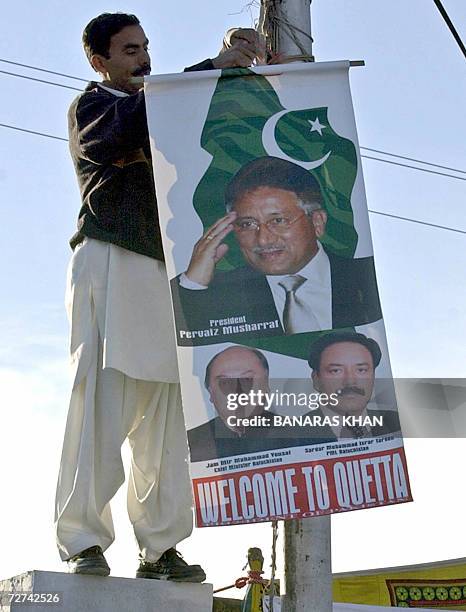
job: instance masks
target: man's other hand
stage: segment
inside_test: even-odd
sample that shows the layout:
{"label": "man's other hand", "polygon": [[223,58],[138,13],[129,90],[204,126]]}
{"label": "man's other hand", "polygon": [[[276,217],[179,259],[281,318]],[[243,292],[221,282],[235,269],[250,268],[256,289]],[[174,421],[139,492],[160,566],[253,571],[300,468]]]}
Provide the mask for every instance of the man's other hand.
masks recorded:
{"label": "man's other hand", "polygon": [[222,49],[217,57],[212,60],[214,67],[219,69],[235,67],[249,67],[256,59],[263,62],[265,55],[265,46],[262,37],[254,29],[238,28],[233,28],[228,31],[224,38]]}

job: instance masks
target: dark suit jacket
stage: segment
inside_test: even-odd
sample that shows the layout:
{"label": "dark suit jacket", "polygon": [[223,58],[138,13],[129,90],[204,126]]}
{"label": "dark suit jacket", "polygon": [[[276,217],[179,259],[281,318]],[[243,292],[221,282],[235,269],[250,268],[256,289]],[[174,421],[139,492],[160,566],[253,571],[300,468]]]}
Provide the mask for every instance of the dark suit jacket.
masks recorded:
{"label": "dark suit jacket", "polygon": [[[245,338],[285,335],[273,299],[272,293],[266,278],[263,274],[249,267],[243,267],[230,271],[217,273],[208,289],[196,291],[182,288],[179,283],[179,276],[171,280],[178,344],[186,346],[212,344],[224,342],[240,342]],[[328,254],[331,271],[332,297],[332,316],[333,328],[351,327],[376,321],[382,317],[376,282],[373,257],[350,259]]]}
{"label": "dark suit jacket", "polygon": [[[309,426],[302,427],[286,425],[282,427],[273,425],[273,412],[263,413],[270,418],[272,423],[268,426],[248,427],[242,436],[230,430],[219,416],[187,432],[192,461],[204,461],[244,454],[295,447],[330,443],[338,440],[330,426],[326,425],[313,428]],[[368,416],[383,416],[383,425],[371,427],[371,437],[400,432],[400,424],[397,411],[368,410]],[[320,410],[309,412],[304,416],[323,415]]]}
{"label": "dark suit jacket", "polygon": [[[397,410],[380,410],[370,409],[366,411],[369,417],[383,417],[383,425],[376,425],[370,428],[371,432],[371,437],[376,437],[382,435],[387,435],[393,433],[400,432],[401,429]],[[318,428],[318,438],[313,443],[332,442],[339,440],[348,439],[348,437],[344,438],[337,438],[334,432],[330,426],[326,425]],[[313,413],[315,414],[319,414],[323,416],[319,409]]]}
{"label": "dark suit jacket", "polygon": [[[284,448],[288,446],[302,446],[308,441],[291,436],[296,433],[296,428],[287,428],[289,438],[285,437],[284,428],[273,426],[273,413],[265,412],[261,416],[269,417],[271,424],[267,426],[248,427],[243,435],[238,434],[227,427],[219,416],[187,432],[190,450],[191,461],[205,461],[225,457]],[[284,435],[286,440],[279,437]]]}

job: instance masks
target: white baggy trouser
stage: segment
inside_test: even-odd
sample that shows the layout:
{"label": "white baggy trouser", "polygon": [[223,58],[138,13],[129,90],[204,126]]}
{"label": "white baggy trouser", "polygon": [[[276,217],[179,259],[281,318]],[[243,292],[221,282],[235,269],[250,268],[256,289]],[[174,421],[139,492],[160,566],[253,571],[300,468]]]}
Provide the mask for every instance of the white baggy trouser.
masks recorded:
{"label": "white baggy trouser", "polygon": [[174,350],[174,342],[168,298],[168,286],[163,264],[106,243],[88,239],[75,251],[70,265],[67,296],[71,326],[71,351],[75,375],[67,422],[58,482],[55,513],[58,545],[62,559],[67,559],[90,546],[100,545],[104,551],[115,539],[109,502],[125,480],[120,448],[127,437],[132,453],[128,490],[128,511],[143,558],[154,561],[165,551],[189,535],[192,530],[192,500],[187,461],[188,452],[179,385]]}

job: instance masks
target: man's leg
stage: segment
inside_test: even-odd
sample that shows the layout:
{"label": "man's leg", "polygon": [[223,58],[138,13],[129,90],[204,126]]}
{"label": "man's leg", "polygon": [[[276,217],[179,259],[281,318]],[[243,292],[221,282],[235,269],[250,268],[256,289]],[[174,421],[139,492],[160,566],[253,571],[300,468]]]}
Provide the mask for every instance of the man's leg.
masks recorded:
{"label": "man's leg", "polygon": [[173,549],[179,542],[189,536],[192,530],[192,495],[187,463],[188,451],[179,385],[167,383],[146,383],[138,381],[140,403],[138,421],[128,435],[132,452],[132,458],[128,492],[128,510],[140,548],[142,561],[137,573],[139,577],[198,582],[205,580],[205,573],[199,565],[189,566]]}
{"label": "man's leg", "polygon": [[126,436],[125,421],[130,421],[134,417],[125,415],[125,410],[131,390],[126,383],[126,377],[118,371],[101,368],[101,347],[97,346],[87,374],[73,390],[70,405],[65,435],[57,490],[55,515],[58,546],[62,559],[66,560],[86,549],[98,545],[104,550],[114,541],[114,530],[109,502],[124,481],[124,471],[121,456],[121,445]]}

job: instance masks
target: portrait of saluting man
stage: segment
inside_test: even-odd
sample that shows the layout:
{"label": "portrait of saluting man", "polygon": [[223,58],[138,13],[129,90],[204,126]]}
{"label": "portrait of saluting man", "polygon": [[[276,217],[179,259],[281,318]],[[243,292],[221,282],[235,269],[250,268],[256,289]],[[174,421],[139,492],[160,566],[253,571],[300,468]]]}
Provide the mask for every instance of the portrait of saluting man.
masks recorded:
{"label": "portrait of saluting man", "polygon": [[[186,271],[171,281],[179,344],[201,344],[225,341],[230,334],[246,334],[250,336],[287,335],[365,324],[380,319],[381,315],[372,257],[350,259],[337,256],[325,248],[321,242],[325,235],[327,216],[319,183],[309,171],[291,162],[273,157],[261,157],[243,166],[227,186],[225,193],[226,214],[210,227],[195,245]],[[226,254],[229,247],[223,240],[233,232],[246,265],[229,271],[218,271],[215,266]]]}

